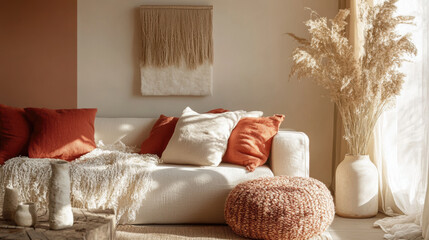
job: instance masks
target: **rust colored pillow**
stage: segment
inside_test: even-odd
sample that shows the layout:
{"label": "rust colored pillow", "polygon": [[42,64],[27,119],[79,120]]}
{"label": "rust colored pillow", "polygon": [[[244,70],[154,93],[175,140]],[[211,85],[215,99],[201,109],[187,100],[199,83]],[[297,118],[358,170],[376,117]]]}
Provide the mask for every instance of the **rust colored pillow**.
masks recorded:
{"label": "rust colored pillow", "polygon": [[[160,158],[173,134],[175,129],[175,127],[179,118],[177,117],[169,117],[164,115],[160,115],[159,119],[155,123],[152,129],[148,138],[144,140],[141,146],[140,154],[155,154]],[[217,108],[219,109],[214,109],[206,113],[221,113],[229,111],[221,108]]]}
{"label": "rust colored pillow", "polygon": [[222,113],[227,112],[230,110],[226,110],[222,108],[216,108],[218,109],[214,109],[207,112],[205,113]]}
{"label": "rust colored pillow", "polygon": [[56,110],[41,108],[25,108],[27,118],[31,122],[33,130],[28,147],[28,154],[30,158],[56,158],[71,161],[93,150],[96,146],[94,139],[94,122],[97,109],[60,109]]}
{"label": "rust colored pillow", "polygon": [[263,165],[267,160],[270,153],[273,138],[277,133],[281,124],[286,116],[282,115],[275,115],[270,117],[250,118],[244,118],[240,120],[235,128],[232,132],[228,142],[227,150],[223,157],[222,162],[230,163],[245,166],[250,172],[254,171],[256,167]]}
{"label": "rust colored pillow", "polygon": [[178,119],[177,117],[168,117],[164,115],[160,115],[159,119],[155,123],[152,129],[148,138],[144,140],[141,146],[140,154],[155,154],[160,158],[167,145],[174,132],[175,127],[177,123]]}
{"label": "rust colored pillow", "polygon": [[4,164],[4,162],[11,158],[21,155],[27,155],[27,146],[30,136],[30,125],[25,117],[25,113],[24,109],[20,108],[15,108],[0,104],[0,164]]}

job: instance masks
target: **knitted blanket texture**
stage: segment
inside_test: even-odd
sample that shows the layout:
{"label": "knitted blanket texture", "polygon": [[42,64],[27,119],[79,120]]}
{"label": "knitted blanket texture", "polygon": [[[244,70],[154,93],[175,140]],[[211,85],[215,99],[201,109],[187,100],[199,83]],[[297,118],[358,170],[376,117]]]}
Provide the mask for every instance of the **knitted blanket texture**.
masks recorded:
{"label": "knitted blanket texture", "polygon": [[[133,221],[136,217],[136,213],[140,207],[151,185],[152,180],[151,175],[152,170],[156,167],[159,162],[159,158],[155,155],[146,154],[142,155],[134,152],[134,150],[126,146],[120,142],[107,146],[100,142],[96,149],[82,156],[74,161],[70,162],[71,196],[71,201],[72,207],[90,209],[115,209],[117,223],[128,221]],[[48,194],[51,171],[50,163],[58,159],[37,159],[25,157],[16,157],[8,160],[2,168],[0,179],[0,197],[3,198],[4,191],[4,187],[9,186],[18,189],[19,193],[19,200],[22,202],[35,202],[38,209],[47,209],[49,196]]]}

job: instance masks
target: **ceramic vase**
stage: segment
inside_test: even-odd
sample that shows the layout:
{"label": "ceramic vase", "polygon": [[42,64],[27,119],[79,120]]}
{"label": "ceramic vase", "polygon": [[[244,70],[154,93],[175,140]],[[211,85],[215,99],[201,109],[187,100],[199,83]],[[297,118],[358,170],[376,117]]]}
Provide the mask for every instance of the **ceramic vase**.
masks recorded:
{"label": "ceramic vase", "polygon": [[18,190],[10,187],[6,187],[5,189],[3,207],[3,218],[6,220],[13,220],[15,212],[18,206]]}
{"label": "ceramic vase", "polygon": [[34,226],[37,222],[37,217],[36,208],[34,203],[22,203],[20,204],[19,204],[15,213],[15,217],[14,218],[15,222],[18,226],[29,227]]}
{"label": "ceramic vase", "polygon": [[71,206],[70,193],[70,179],[69,166],[68,162],[64,161],[58,161],[51,163],[52,174],[49,185],[49,224],[50,228],[55,230],[67,228],[73,226],[73,215]]}
{"label": "ceramic vase", "polygon": [[353,218],[367,218],[375,216],[378,211],[378,172],[375,166],[371,161],[368,155],[346,155],[345,159],[339,164],[336,170],[335,195],[336,214],[342,217]]}

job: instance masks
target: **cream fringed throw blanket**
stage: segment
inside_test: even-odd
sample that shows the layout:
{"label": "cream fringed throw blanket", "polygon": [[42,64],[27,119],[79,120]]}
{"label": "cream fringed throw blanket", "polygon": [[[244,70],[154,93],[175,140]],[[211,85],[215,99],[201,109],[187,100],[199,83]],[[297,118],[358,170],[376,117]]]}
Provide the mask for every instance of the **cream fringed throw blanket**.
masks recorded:
{"label": "cream fringed throw blanket", "polygon": [[[124,220],[134,220],[137,212],[145,196],[148,191],[152,180],[150,175],[152,170],[159,162],[159,158],[155,155],[132,153],[130,149],[121,143],[110,146],[105,146],[101,143],[96,149],[70,163],[71,191],[72,192],[71,201],[73,207],[90,209],[105,208],[115,209],[116,217],[118,223]],[[20,201],[27,201],[36,202],[39,208],[43,208],[47,207],[48,201],[48,191],[49,181],[51,174],[50,162],[56,160],[50,159],[32,159],[25,157],[17,157],[7,161],[2,170],[1,183],[2,187],[9,185],[19,190],[20,197]],[[2,196],[5,189],[1,189]]]}

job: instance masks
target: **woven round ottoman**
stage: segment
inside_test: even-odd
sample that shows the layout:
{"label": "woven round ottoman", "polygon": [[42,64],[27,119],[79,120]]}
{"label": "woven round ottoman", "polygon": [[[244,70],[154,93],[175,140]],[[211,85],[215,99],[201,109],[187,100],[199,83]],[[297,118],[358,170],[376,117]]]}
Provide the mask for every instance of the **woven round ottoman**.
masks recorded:
{"label": "woven round ottoman", "polygon": [[290,239],[309,239],[321,233],[325,232],[334,219],[335,212],[333,200],[331,194],[324,184],[315,179],[299,177],[277,176],[256,179],[239,184],[231,191],[227,198],[224,211],[226,222],[236,234],[249,238],[269,240]]}

